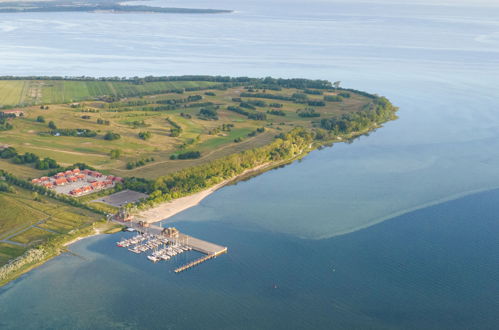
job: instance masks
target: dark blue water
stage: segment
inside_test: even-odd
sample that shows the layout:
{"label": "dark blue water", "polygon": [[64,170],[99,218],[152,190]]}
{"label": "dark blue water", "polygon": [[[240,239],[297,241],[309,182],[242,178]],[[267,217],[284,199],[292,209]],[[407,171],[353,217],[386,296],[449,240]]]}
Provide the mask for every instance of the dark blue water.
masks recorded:
{"label": "dark blue water", "polygon": [[499,177],[499,5],[494,1],[455,1],[444,4],[433,1],[300,1],[154,0],[152,4],[236,9],[234,15],[175,15],[59,13],[0,14],[0,71],[4,74],[88,75],[105,76],[208,74],[318,78],[342,81],[343,85],[387,96],[399,109],[399,119],[358,140],[311,153],[301,161],[216,192],[199,205],[168,220],[185,232],[229,247],[229,253],[182,274],[171,273],[175,266],[196,257],[184,255],[176,261],[152,265],[145,257],[114,247],[121,235],[89,238],[72,246],[76,255],[60,256],[0,290],[0,328],[29,329],[52,328],[228,328],[291,328],[498,329],[499,231],[498,225]]}
{"label": "dark blue water", "polygon": [[65,255],[50,262],[0,291],[0,327],[21,329],[58,328],[163,328],[186,329],[252,328],[259,329],[322,328],[487,329],[496,329],[499,321],[499,270],[497,262],[499,255],[499,190],[471,196],[413,212],[351,234],[318,241],[259,231],[246,231],[216,222],[202,223],[183,222],[178,224],[181,229],[198,236],[228,245],[230,253],[179,275],[172,273],[173,266],[186,260],[155,264],[148,262],[144,256],[134,255],[114,245],[118,235],[90,239],[76,244],[73,251],[83,257]]}

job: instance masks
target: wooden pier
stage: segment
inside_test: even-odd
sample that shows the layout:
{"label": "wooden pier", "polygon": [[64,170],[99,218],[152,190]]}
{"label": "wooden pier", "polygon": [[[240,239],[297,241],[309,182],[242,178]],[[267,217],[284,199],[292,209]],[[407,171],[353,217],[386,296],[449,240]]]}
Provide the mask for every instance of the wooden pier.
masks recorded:
{"label": "wooden pier", "polygon": [[184,271],[197,265],[203,262],[216,257],[219,255],[227,252],[227,248],[224,249],[224,250],[217,252],[219,253],[210,254],[196,260],[178,268],[173,271],[176,273],[178,273]]}
{"label": "wooden pier", "polygon": [[152,224],[145,227],[134,221],[130,221],[125,224],[129,227],[132,228],[141,233],[146,233],[154,235],[166,237],[173,243],[180,243],[185,246],[189,247],[193,250],[204,254],[206,255],[187,264],[175,269],[175,273],[179,273],[202,263],[208,260],[216,257],[227,252],[229,248],[222,246],[196,238],[176,231],[177,234],[169,236],[162,227]]}

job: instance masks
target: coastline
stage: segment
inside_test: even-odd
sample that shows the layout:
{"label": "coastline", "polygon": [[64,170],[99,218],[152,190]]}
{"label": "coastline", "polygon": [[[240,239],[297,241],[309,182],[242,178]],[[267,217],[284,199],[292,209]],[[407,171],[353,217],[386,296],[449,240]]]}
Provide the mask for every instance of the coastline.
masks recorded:
{"label": "coastline", "polygon": [[232,178],[223,181],[209,188],[193,194],[175,199],[174,200],[162,203],[152,208],[137,213],[136,216],[147,223],[153,223],[165,220],[183,211],[199,204],[204,199],[219,189],[248,175],[260,172],[279,165],[280,164],[266,163],[247,170]]}
{"label": "coastline", "polygon": [[211,187],[196,193],[169,201],[161,203],[151,208],[136,213],[135,216],[146,223],[155,223],[160,221],[164,221],[179,213],[197,205],[204,199],[219,189],[227,185],[241,180],[246,177],[259,174],[276,167],[282,166],[304,157],[310,152],[324,146],[328,145],[332,146],[336,143],[343,143],[373,131],[381,127],[383,123],[374,123],[374,125],[362,131],[352,133],[348,135],[336,137],[337,139],[321,143],[314,144],[302,150],[300,154],[289,159],[276,162],[271,162],[259,165],[255,167],[248,169],[233,177],[225,180]]}
{"label": "coastline", "polygon": [[[234,183],[249,177],[260,174],[274,168],[288,164],[304,157],[310,152],[323,146],[346,142],[373,131],[382,126],[382,123],[375,123],[374,125],[362,131],[354,132],[344,136],[339,136],[334,140],[318,142],[311,145],[305,148],[297,155],[289,159],[273,162],[268,162],[246,170],[239,174],[202,191],[166,202],[160,204],[147,210],[142,211],[137,214],[143,222],[152,223],[165,220],[187,209],[197,205],[204,199],[217,190],[229,184]],[[111,234],[115,232],[112,228],[108,230],[102,230],[95,228],[95,223],[93,223],[91,232],[85,233],[82,229],[68,240],[60,243],[55,250],[43,256],[43,258],[37,261],[21,265],[18,269],[13,270],[12,273],[0,279],[0,287],[5,285],[25,274],[64,252],[66,252],[68,246],[86,238],[104,234]],[[19,259],[25,257],[26,254],[12,261],[14,262]],[[32,248],[26,252],[32,251]]]}

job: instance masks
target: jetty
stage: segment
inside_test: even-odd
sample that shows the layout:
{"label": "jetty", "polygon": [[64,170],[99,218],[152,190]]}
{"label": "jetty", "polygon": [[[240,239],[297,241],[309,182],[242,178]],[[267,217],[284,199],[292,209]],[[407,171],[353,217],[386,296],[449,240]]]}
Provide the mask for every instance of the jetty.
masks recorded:
{"label": "jetty", "polygon": [[[137,221],[130,217],[122,217],[114,220],[139,233],[134,237],[117,242],[117,246],[126,248],[130,251],[138,254],[149,251],[154,251],[146,257],[153,262],[157,262],[163,260],[167,260],[176,255],[188,251],[193,250],[204,254],[204,256],[175,269],[174,272],[179,273],[196,266],[206,261],[217,257],[222,254],[227,253],[228,249],[227,247],[219,245],[199,239],[181,232],[177,229],[173,227],[164,228],[160,226],[141,221]],[[121,220],[126,218],[126,221]]]}

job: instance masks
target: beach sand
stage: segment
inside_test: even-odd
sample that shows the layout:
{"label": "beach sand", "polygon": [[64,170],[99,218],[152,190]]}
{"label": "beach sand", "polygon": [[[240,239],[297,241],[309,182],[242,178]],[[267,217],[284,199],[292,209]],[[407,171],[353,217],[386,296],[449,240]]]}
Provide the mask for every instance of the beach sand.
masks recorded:
{"label": "beach sand", "polygon": [[269,163],[266,163],[245,171],[239,175],[238,175],[233,178],[225,180],[218,184],[200,192],[187,196],[179,198],[169,202],[162,203],[157,206],[147,210],[140,212],[135,216],[137,220],[141,220],[150,223],[158,222],[166,219],[189,208],[197,205],[205,198],[217,190],[230,183],[252,173],[260,171],[268,167],[273,165]]}

